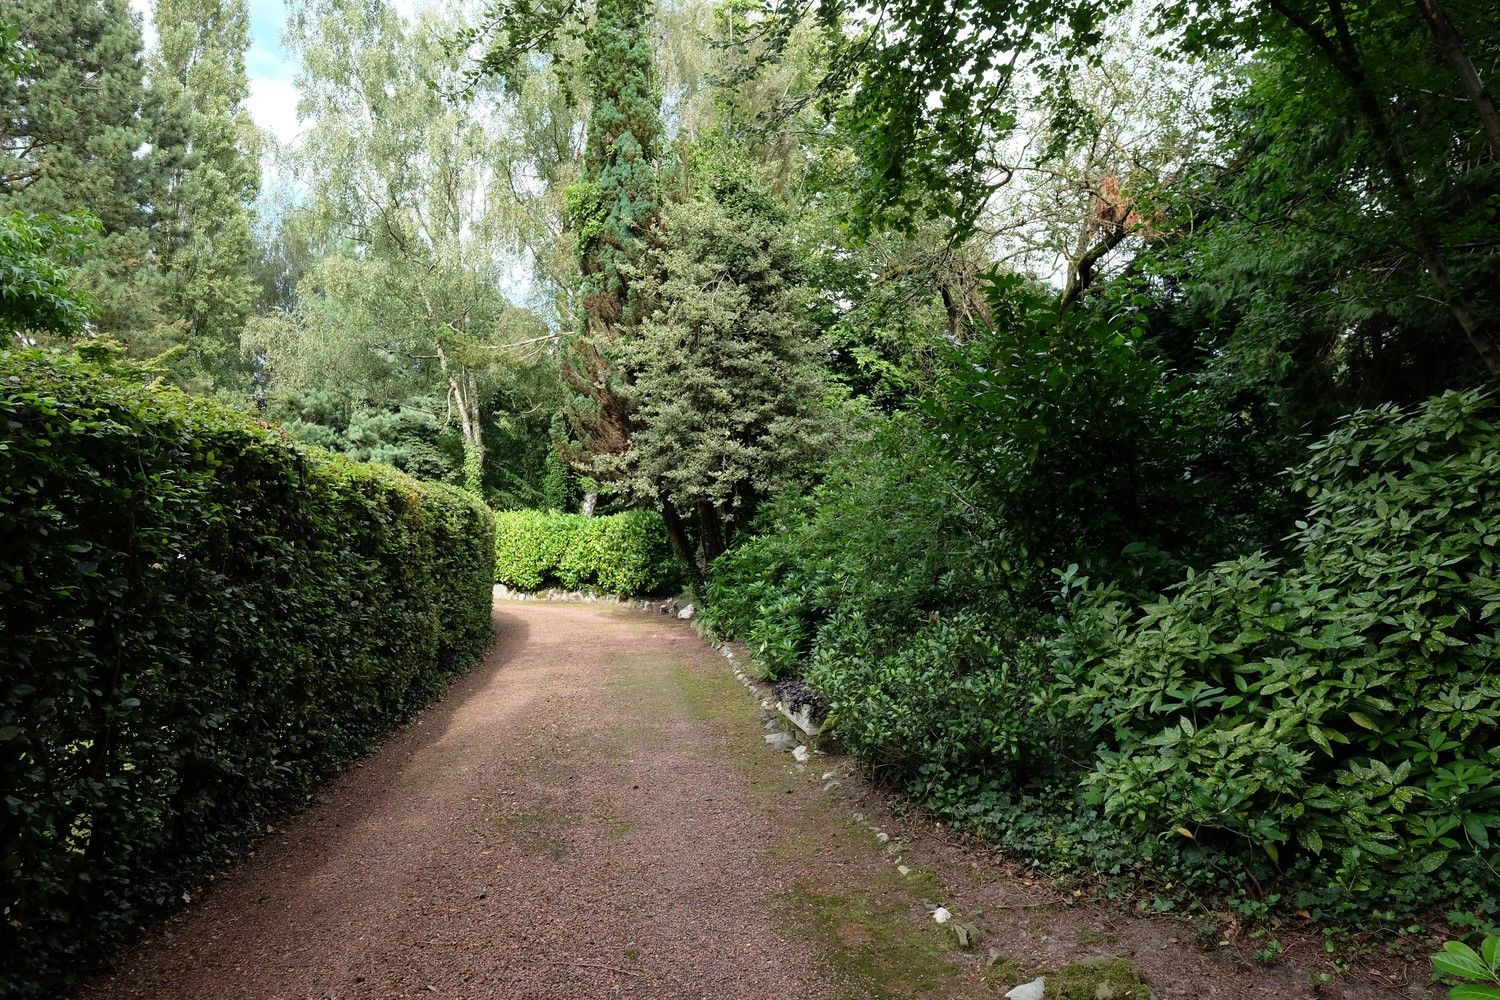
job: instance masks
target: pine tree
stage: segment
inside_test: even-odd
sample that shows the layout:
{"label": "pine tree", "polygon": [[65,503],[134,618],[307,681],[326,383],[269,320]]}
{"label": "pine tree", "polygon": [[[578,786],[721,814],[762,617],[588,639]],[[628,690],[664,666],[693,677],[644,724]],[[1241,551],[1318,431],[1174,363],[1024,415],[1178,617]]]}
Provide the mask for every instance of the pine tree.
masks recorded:
{"label": "pine tree", "polygon": [[6,157],[0,172],[0,210],[42,213],[56,217],[89,213],[103,224],[97,255],[78,270],[77,286],[92,295],[98,304],[97,330],[124,339],[136,354],[151,355],[168,346],[169,331],[162,310],[164,283],[157,265],[158,206],[167,187],[167,172],[181,148],[181,135],[146,82],[140,29],[124,0],[13,0],[6,11],[19,27],[19,42],[32,56],[21,73],[0,77],[0,142]]}
{"label": "pine tree", "polygon": [[650,248],[641,263],[628,269],[641,311],[636,330],[621,350],[621,363],[630,376],[631,438],[618,463],[626,493],[661,506],[675,549],[702,573],[750,522],[763,498],[806,483],[808,474],[830,450],[837,426],[808,308],[812,293],[789,229],[788,214],[755,177],[745,150],[731,146],[698,149],[688,196],[666,206]]}
{"label": "pine tree", "polygon": [[168,306],[190,360],[185,377],[195,388],[226,387],[245,378],[238,362],[240,335],[256,299],[257,289],[252,273],[255,260],[251,207],[260,182],[256,157],[261,139],[244,106],[249,88],[243,60],[249,44],[249,18],[244,0],[156,0],[155,13],[159,42],[151,64],[152,81],[176,121],[186,122],[185,148],[168,179],[161,215],[167,220],[161,267],[169,281]]}

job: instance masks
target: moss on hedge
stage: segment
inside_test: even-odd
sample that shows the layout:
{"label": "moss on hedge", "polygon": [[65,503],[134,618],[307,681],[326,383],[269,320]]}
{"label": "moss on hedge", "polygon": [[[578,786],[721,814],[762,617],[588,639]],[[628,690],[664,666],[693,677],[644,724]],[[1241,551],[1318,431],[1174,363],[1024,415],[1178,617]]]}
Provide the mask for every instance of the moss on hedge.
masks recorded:
{"label": "moss on hedge", "polygon": [[293,444],[274,429],[180,393],[115,379],[81,363],[28,352],[0,353],[0,638],[0,953],[23,958],[0,969],[0,995],[51,994],[144,918],[168,909],[267,817],[293,806],[476,660],[491,638],[490,584],[494,524],[489,509],[465,493]]}
{"label": "moss on hedge", "polygon": [[526,591],[554,585],[573,590],[592,588],[622,596],[659,594],[681,585],[683,569],[671,550],[662,518],[654,511],[636,510],[600,517],[530,510],[503,512],[497,515],[495,582]]}

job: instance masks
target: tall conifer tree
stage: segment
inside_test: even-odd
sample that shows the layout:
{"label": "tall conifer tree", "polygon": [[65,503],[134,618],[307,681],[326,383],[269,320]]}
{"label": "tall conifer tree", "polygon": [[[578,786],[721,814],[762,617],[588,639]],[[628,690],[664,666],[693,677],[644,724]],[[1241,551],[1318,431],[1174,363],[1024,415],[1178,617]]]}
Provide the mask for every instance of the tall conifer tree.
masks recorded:
{"label": "tall conifer tree", "polygon": [[568,341],[567,381],[579,395],[569,419],[586,450],[583,464],[597,474],[609,475],[610,461],[623,453],[628,445],[630,412],[617,359],[621,344],[636,321],[630,269],[643,255],[660,212],[657,162],[663,138],[659,97],[648,38],[649,8],[646,0],[599,0],[588,35],[584,72],[591,106],[586,128],[586,148],[581,181],[568,192],[569,217],[576,235],[583,286],[578,332]]}
{"label": "tall conifer tree", "polygon": [[255,259],[250,206],[258,190],[260,136],[243,105],[249,91],[244,62],[249,42],[249,20],[244,0],[156,0],[155,13],[159,42],[151,63],[151,78],[175,120],[185,123],[185,146],[167,179],[162,215],[167,221],[161,264],[168,280],[168,309],[189,357],[184,375],[195,388],[226,387],[243,380],[238,362],[240,335],[258,293],[251,273]]}
{"label": "tall conifer tree", "polygon": [[163,317],[164,284],[159,267],[160,216],[156,212],[166,189],[168,173],[181,148],[181,136],[146,80],[140,28],[124,0],[14,0],[6,12],[19,27],[19,43],[32,54],[22,73],[0,77],[0,144],[5,156],[0,172],[0,211],[22,210],[58,216],[90,213],[103,223],[98,254],[78,271],[78,284],[98,302],[97,329],[126,341],[135,353],[149,356],[168,346],[170,329]]}

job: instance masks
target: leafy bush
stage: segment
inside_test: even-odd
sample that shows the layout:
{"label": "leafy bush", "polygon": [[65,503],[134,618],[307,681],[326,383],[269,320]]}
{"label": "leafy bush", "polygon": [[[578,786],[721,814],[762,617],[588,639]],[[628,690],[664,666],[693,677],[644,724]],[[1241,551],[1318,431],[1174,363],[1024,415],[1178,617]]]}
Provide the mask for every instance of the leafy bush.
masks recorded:
{"label": "leafy bush", "polygon": [[0,355],[0,603],[0,943],[7,958],[0,972],[0,995],[51,994],[142,919],[170,908],[269,815],[293,806],[474,661],[491,638],[490,579],[493,527],[489,510],[464,493],[292,444],[280,433],[176,392],[110,378],[84,364],[22,352]]}
{"label": "leafy bush", "polygon": [[657,594],[681,585],[682,569],[671,549],[661,516],[641,509],[597,518],[547,511],[522,510],[498,513],[494,581],[523,590],[535,590],[550,584],[574,590],[592,587],[619,595]]}
{"label": "leafy bush", "polygon": [[1053,871],[1105,873],[1158,889],[1164,908],[1183,890],[1220,900],[1252,919],[1280,899],[1316,915],[1373,923],[1457,900],[1493,912],[1500,787],[1495,734],[1500,698],[1493,675],[1500,598],[1494,572],[1500,530],[1500,467],[1491,400],[1471,394],[1439,397],[1413,415],[1389,408],[1359,413],[1319,444],[1281,488],[1311,506],[1278,561],[1262,553],[1224,562],[1142,603],[1143,577],[1118,557],[1103,564],[1126,567],[1128,592],[1089,583],[1076,566],[1062,573],[1063,599],[1052,607],[1029,549],[1030,526],[1014,527],[1007,502],[955,472],[961,455],[922,421],[898,416],[808,497],[782,497],[764,509],[752,538],[716,561],[708,584],[705,622],[716,632],[745,639],[766,676],[803,675],[830,700],[832,730],[871,767],[950,822],[978,830]]}
{"label": "leafy bush", "polygon": [[851,750],[932,805],[959,793],[976,774],[1003,787],[1055,766],[1058,734],[1042,696],[1051,661],[1037,644],[1039,617],[1030,607],[1036,587],[1003,531],[953,484],[953,472],[931,438],[915,421],[898,417],[818,489],[810,504],[797,497],[781,497],[761,515],[758,535],[717,561],[707,589],[706,624],[716,632],[746,638],[761,674],[773,678],[801,671],[829,699],[832,729]]}
{"label": "leafy bush", "polygon": [[523,590],[539,589],[545,580],[556,579],[557,567],[584,526],[582,517],[551,512],[522,510],[499,512],[496,516],[496,538],[495,581]]}
{"label": "leafy bush", "polygon": [[1410,413],[1388,406],[1357,413],[1316,446],[1293,482],[1312,502],[1291,541],[1294,556],[1282,563],[1255,554],[1219,564],[1135,615],[1100,594],[1081,607],[1079,627],[1106,634],[1072,668],[1085,679],[1071,700],[1107,741],[1090,780],[1110,817],[1128,826],[1200,839],[1226,835],[1247,840],[1283,862],[1296,852],[1330,869],[1351,890],[1367,889],[1377,877],[1427,876],[1454,860],[1500,865],[1500,685],[1493,674],[1500,637],[1500,444],[1493,401],[1481,395],[1449,393]]}
{"label": "leafy bush", "polygon": [[968,608],[909,629],[874,626],[853,609],[836,614],[822,630],[808,680],[828,697],[837,734],[851,750],[895,778],[931,808],[943,810],[983,788],[1006,788],[1021,784],[1056,766],[1058,733],[1045,706],[1050,664],[1043,645],[1021,639],[1008,616]]}
{"label": "leafy bush", "polygon": [[996,326],[953,354],[951,368],[921,403],[929,426],[951,461],[955,475],[1006,532],[1014,549],[1046,568],[1078,564],[1148,592],[1179,579],[1188,566],[1201,566],[1268,543],[1290,529],[1291,515],[1278,474],[1300,455],[1305,442],[1285,435],[1273,442],[1259,440],[1261,428],[1246,421],[1239,405],[1224,406],[1173,370],[1150,342],[1148,320],[1137,299],[1118,291],[1058,316],[1053,291],[1013,275],[991,274],[987,280],[987,298]]}

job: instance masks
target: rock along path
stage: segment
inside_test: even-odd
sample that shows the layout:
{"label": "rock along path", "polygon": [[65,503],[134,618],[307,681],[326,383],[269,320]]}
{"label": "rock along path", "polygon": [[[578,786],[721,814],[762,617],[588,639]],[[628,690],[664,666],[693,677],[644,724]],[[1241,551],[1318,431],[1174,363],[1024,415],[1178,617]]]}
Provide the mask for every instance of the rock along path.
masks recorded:
{"label": "rock along path", "polygon": [[[1085,951],[1132,955],[1163,996],[1307,996],[1306,973],[1270,975],[1197,951],[1183,927],[1104,912],[1080,921],[1067,892],[991,871],[949,843],[918,844],[930,823],[892,818],[877,795],[853,778],[840,790],[824,790],[822,757],[803,767],[765,747],[755,706],[719,656],[677,620],[607,604],[497,604],[498,639],[487,659],[370,758],[335,781],[314,805],[276,830],[184,912],[157,929],[78,995],[89,998],[457,998],[1002,996],[1020,969],[1052,968]],[[975,953],[957,950],[951,928],[936,927],[928,913],[939,902],[976,914],[991,906],[1005,926]],[[861,807],[907,842],[904,875],[865,823],[849,818]]]}

